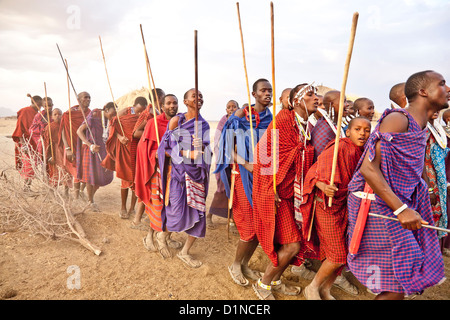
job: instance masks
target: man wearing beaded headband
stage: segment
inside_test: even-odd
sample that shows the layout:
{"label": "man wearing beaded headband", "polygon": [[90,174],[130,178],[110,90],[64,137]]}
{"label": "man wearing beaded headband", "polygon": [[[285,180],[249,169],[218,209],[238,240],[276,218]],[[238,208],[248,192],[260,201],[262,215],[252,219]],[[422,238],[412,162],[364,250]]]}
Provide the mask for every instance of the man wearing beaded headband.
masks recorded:
{"label": "man wearing beaded headband", "polygon": [[268,129],[257,145],[257,156],[254,168],[254,225],[259,240],[264,251],[269,257],[270,261],[262,277],[252,288],[261,300],[275,299],[273,292],[291,295],[297,295],[301,292],[301,288],[281,283],[281,276],[289,264],[301,265],[305,257],[305,248],[302,244],[302,235],[295,219],[300,213],[299,208],[301,202],[303,179],[313,162],[314,150],[310,142],[310,131],[311,127],[308,121],[309,115],[317,111],[318,101],[315,88],[307,84],[296,85],[290,94],[290,107],[279,112],[276,117],[276,126],[278,138],[276,142],[278,146],[277,150],[276,193],[274,195],[273,176],[273,157],[272,134],[273,122],[269,125]]}

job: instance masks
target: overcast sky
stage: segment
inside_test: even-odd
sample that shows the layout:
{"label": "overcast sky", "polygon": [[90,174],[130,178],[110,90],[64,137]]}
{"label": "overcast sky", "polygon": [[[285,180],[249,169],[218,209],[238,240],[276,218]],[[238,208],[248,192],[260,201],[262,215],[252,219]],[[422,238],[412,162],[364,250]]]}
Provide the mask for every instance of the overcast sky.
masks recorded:
{"label": "overcast sky", "polygon": [[[88,91],[92,98],[91,108],[101,107],[111,99],[98,38],[101,36],[113,92],[116,99],[130,91],[148,86],[144,52],[139,26],[142,23],[155,85],[179,97],[181,113],[187,110],[182,101],[183,93],[194,86],[194,30],[198,30],[199,84],[205,102],[201,113],[207,120],[218,120],[224,115],[226,102],[232,98],[242,104],[248,102],[236,5],[236,0],[145,0],[112,1],[48,0],[31,1],[17,0],[0,0],[0,106],[16,111],[30,103],[26,93],[44,96],[44,81],[49,96],[53,98],[55,105],[65,111],[68,107],[66,73],[56,46],[57,42],[68,62],[70,74],[77,92]],[[333,0],[275,0],[275,66],[276,70],[275,93],[278,97],[283,89],[306,81],[341,89],[353,13],[359,11],[359,20],[346,90],[348,94],[370,97],[374,102],[377,110],[381,112],[389,105],[388,93],[393,84],[404,81],[414,72],[431,69],[441,73],[448,80],[450,76],[450,0],[383,0],[377,1]],[[271,79],[270,0],[241,0],[240,8],[250,86],[259,78]]]}

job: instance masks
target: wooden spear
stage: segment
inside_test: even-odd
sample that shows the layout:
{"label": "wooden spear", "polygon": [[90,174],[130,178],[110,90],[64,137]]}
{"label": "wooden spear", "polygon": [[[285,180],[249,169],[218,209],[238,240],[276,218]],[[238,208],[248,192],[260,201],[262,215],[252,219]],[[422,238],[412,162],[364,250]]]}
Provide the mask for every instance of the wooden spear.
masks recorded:
{"label": "wooden spear", "polygon": [[[430,225],[422,224],[422,227],[425,228],[431,229],[448,233],[450,233],[450,229],[447,229],[434,226]],[[384,219],[389,220],[400,222],[399,219],[386,216],[378,214],[372,213],[368,213],[369,216],[371,216]]]}
{"label": "wooden spear", "polygon": [[28,97],[31,99],[33,105],[34,105],[38,112],[44,120],[46,120],[44,116],[40,113],[40,108],[34,100],[32,96],[30,96],[32,95],[28,93],[27,96]]}
{"label": "wooden spear", "polygon": [[196,109],[195,118],[195,138],[198,138],[198,116],[199,112],[198,107],[198,34],[197,30],[194,30],[194,56],[195,76],[195,111]]}
{"label": "wooden spear", "polygon": [[[94,136],[86,120],[86,117],[83,108],[81,107],[77,92],[76,91],[72,81],[64,58],[62,54],[58,44],[56,44],[58,50],[64,66],[66,70],[67,76],[69,80],[70,84],[77,99],[78,103],[80,106],[80,110],[82,114],[84,120],[86,124],[86,126],[90,133],[93,138]],[[102,159],[99,153],[97,153],[97,154],[99,158],[101,162],[102,160]]]}
{"label": "wooden spear", "polygon": [[[274,47],[275,49],[274,34],[274,9],[273,2],[270,3],[271,13],[271,44],[272,66],[272,88],[273,100],[273,125],[272,132],[273,134],[272,139],[273,151],[272,149],[273,155],[273,186],[274,196],[277,192],[276,183],[276,171],[277,167],[276,146],[277,146],[276,141],[277,136],[276,129],[276,105],[275,82],[275,52]],[[275,207],[275,214],[276,212],[276,205]]]}
{"label": "wooden spear", "polygon": [[[144,49],[144,51],[146,63],[147,75],[149,85],[150,97],[152,102],[153,116],[154,122],[156,135],[158,147],[159,147],[160,143],[160,141],[157,123],[156,117],[155,100],[153,94],[152,87],[150,79],[150,75],[152,74],[149,60],[146,47],[145,40],[143,32],[142,24],[140,24],[140,28]],[[159,102],[158,101],[158,108],[161,115],[160,105],[159,107]],[[156,99],[158,99],[157,96]],[[155,90],[156,92],[156,87]]]}
{"label": "wooden spear", "polygon": [[124,130],[121,123],[120,118],[118,113],[119,113],[118,107],[115,101],[109,78],[106,63],[106,61],[102,45],[101,37],[99,35],[100,49],[101,47],[102,56],[104,64],[106,75],[113,103],[115,107],[117,115],[117,119],[122,132],[122,135],[125,136]]}
{"label": "wooden spear", "polygon": [[52,141],[51,129],[50,124],[50,116],[48,104],[47,93],[46,84],[44,81],[44,87],[46,104],[47,120],[47,124],[49,135],[49,140],[51,150],[52,160],[55,160],[54,155]]}
{"label": "wooden spear", "polygon": [[[346,60],[342,85],[340,95],[340,101],[338,118],[336,136],[334,148],[334,152],[332,165],[332,169],[330,181],[330,185],[333,185],[336,171],[337,159],[339,143],[343,112],[344,106],[345,96],[345,92],[348,75],[349,69],[353,48],[356,31],[359,14],[357,11],[353,15],[352,23],[351,32],[348,50]],[[332,205],[332,199],[330,196],[328,206],[331,207]]]}
{"label": "wooden spear", "polygon": [[239,2],[236,3],[237,9],[239,25],[241,40],[243,57],[243,61],[245,74],[247,90],[248,95],[248,99],[249,113],[250,113],[249,117],[251,134],[252,152],[254,148],[254,137],[253,128],[252,111],[250,90],[249,86],[247,70],[246,64],[245,53],[244,43],[243,34],[240,15]]}
{"label": "wooden spear", "polygon": [[[69,114],[69,122],[70,140],[70,145],[71,151],[73,154],[73,141],[72,124],[71,109],[70,90],[70,86],[68,74],[67,72],[67,76],[68,94],[68,102],[69,106],[68,110]],[[66,59],[65,58],[65,64],[68,71],[68,63]]]}

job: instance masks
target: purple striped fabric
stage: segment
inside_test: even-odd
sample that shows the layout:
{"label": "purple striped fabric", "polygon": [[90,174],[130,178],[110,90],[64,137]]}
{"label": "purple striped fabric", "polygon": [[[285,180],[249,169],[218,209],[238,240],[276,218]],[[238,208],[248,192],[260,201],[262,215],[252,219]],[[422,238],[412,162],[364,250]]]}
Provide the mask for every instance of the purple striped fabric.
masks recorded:
{"label": "purple striped fabric", "polygon": [[[360,282],[377,294],[384,291],[405,293],[408,295],[419,292],[440,282],[444,277],[444,266],[436,231],[424,228],[416,231],[410,231],[402,228],[399,222],[387,220],[369,216],[366,225],[359,250],[356,255],[348,255],[348,267]],[[426,142],[426,129],[422,130],[411,115],[404,109],[388,109],[384,113],[377,126],[367,142],[365,151],[358,165],[353,178],[349,185],[349,192],[363,191],[365,181],[360,172],[360,166],[368,151],[369,161],[375,158],[375,145],[379,140],[381,145],[381,171],[392,190],[398,196],[401,201],[420,214],[425,221],[433,223],[431,208],[426,184],[421,177],[423,171]],[[409,118],[409,131],[405,133],[379,133],[379,126],[382,120],[392,112],[402,112]],[[349,244],[354,229],[361,199],[350,193],[348,200],[349,218],[348,235],[347,239]],[[392,211],[380,197],[376,194],[376,201],[371,204],[370,212],[395,217]]]}

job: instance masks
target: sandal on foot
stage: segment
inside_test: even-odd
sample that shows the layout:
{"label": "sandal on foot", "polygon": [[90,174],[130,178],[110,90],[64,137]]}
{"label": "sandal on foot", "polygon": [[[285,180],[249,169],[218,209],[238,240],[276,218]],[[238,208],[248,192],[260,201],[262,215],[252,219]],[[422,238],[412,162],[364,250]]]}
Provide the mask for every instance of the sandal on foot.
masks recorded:
{"label": "sandal on foot", "polygon": [[154,244],[153,241],[151,245],[150,246],[147,242],[147,236],[143,238],[143,244],[144,246],[148,251],[155,252],[157,251],[157,249]]}
{"label": "sandal on foot", "polygon": [[247,267],[242,268],[242,272],[245,277],[250,279],[251,280],[257,281],[258,279],[262,278],[262,276],[263,274],[258,271],[250,269],[247,265]]}
{"label": "sandal on foot", "polygon": [[97,204],[93,202],[89,202],[88,204],[88,208],[93,212],[100,212],[100,210],[97,205]]}
{"label": "sandal on foot", "polygon": [[167,239],[167,243],[170,248],[177,249],[181,248],[183,244],[182,243],[182,242],[175,240],[171,239],[170,236]]}
{"label": "sandal on foot", "polygon": [[302,290],[302,288],[301,287],[289,285],[281,282],[281,280],[277,280],[279,281],[272,281],[271,286],[273,290],[275,292],[290,296],[295,296],[300,294]]}
{"label": "sandal on foot", "polygon": [[164,259],[172,257],[172,255],[167,245],[166,239],[164,236],[163,232],[158,232],[155,237],[159,248],[158,250],[160,254]]}
{"label": "sandal on foot", "polygon": [[128,212],[124,209],[122,209],[119,213],[119,217],[123,219],[128,219],[129,217]]}
{"label": "sandal on foot", "polygon": [[291,268],[291,272],[296,275],[306,280],[313,280],[314,277],[316,273],[312,270],[311,270],[304,264],[303,264],[299,266],[292,266]]}
{"label": "sandal on foot", "polygon": [[258,279],[257,283],[252,284],[252,287],[254,291],[260,300],[275,300],[275,298],[271,290],[271,286],[264,285],[261,281],[261,279]]}
{"label": "sandal on foot", "polygon": [[306,299],[307,300],[322,300],[319,296],[319,299],[315,298],[312,297],[308,291],[309,290],[309,286],[306,286],[303,291],[303,295]]}
{"label": "sandal on foot", "polygon": [[359,294],[359,292],[356,286],[352,284],[342,275],[341,275],[336,278],[334,285],[342,290],[347,293],[355,296]]}
{"label": "sandal on foot", "polygon": [[189,254],[183,255],[180,251],[177,255],[177,257],[181,260],[188,266],[192,268],[197,268],[201,266],[202,264],[202,262],[198,260],[196,260],[191,256]]}
{"label": "sandal on foot", "polygon": [[232,278],[235,283],[241,286],[247,286],[249,283],[248,279],[246,279],[242,273],[235,273],[233,270],[232,266],[229,266],[228,269],[230,274]]}
{"label": "sandal on foot", "polygon": [[137,224],[133,221],[130,224],[130,228],[143,231],[148,231],[148,227],[142,223],[141,222]]}

